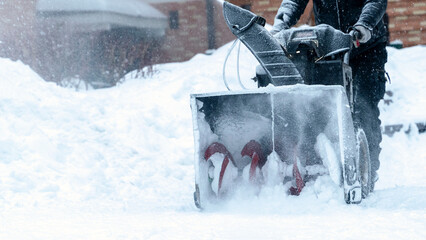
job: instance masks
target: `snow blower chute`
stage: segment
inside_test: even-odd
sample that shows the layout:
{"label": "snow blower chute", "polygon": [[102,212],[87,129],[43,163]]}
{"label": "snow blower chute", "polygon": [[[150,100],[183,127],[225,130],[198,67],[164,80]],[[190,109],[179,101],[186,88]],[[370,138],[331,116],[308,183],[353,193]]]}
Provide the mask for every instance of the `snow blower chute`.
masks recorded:
{"label": "snow blower chute", "polygon": [[248,47],[260,64],[256,69],[256,79],[260,88],[272,83],[273,87],[205,94],[191,94],[195,144],[195,189],[194,198],[196,206],[202,208],[209,204],[231,196],[235,190],[245,184],[258,186],[276,184],[288,186],[288,194],[299,195],[306,182],[328,173],[332,180],[343,189],[344,200],[348,203],[358,203],[370,193],[371,175],[368,145],[364,132],[354,125],[352,118],[353,105],[351,69],[348,64],[353,37],[326,25],[285,30],[273,36],[264,28],[265,20],[248,11],[224,1],[223,9],[226,22],[235,36]]}

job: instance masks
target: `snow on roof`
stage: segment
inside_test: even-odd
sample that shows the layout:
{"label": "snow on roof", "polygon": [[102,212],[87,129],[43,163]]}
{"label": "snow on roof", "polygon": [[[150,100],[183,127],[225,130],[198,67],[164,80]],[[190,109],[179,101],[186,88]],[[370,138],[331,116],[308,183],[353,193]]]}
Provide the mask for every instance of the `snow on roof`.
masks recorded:
{"label": "snow on roof", "polygon": [[36,7],[38,12],[109,12],[139,17],[150,18],[166,18],[166,16],[156,9],[148,4],[141,1],[135,0],[70,0],[39,0]]}
{"label": "snow on roof", "polygon": [[147,3],[140,0],[50,0],[38,0],[36,8],[39,19],[51,23],[58,23],[65,27],[62,28],[68,31],[84,32],[101,31],[107,31],[113,28],[122,27],[129,27],[147,31],[149,30],[152,36],[163,36],[168,25],[168,18],[159,11]]}

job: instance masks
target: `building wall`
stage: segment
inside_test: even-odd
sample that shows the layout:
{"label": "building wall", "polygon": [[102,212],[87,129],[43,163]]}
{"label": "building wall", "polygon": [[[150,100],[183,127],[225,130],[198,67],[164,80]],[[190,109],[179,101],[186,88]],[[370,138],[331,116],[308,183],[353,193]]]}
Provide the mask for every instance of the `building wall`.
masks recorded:
{"label": "building wall", "polygon": [[388,0],[388,8],[387,12],[389,16],[389,23],[390,35],[391,41],[398,40],[402,41],[404,47],[416,45],[421,44],[426,44],[426,0]]}
{"label": "building wall", "polygon": [[[169,27],[166,33],[166,37],[163,44],[163,55],[161,61],[164,62],[169,62],[184,61],[189,59],[198,53],[204,53],[208,48],[208,32],[207,27],[206,0],[191,0],[184,2],[151,3],[153,6],[167,16],[170,16],[170,12],[174,11],[178,12],[179,26],[176,30]],[[227,42],[235,38],[225,24],[222,14],[222,8],[220,4],[214,0],[214,17],[215,39],[215,46],[216,48],[221,46]]]}
{"label": "building wall", "polygon": [[200,9],[205,9],[205,5],[203,1],[191,1],[187,3],[176,2],[153,4],[152,5],[167,16],[170,16],[170,12],[174,11],[178,12],[178,29],[172,29],[169,27],[166,31],[166,38],[163,44],[163,53],[162,60],[168,62],[172,62],[186,60],[193,56],[196,53],[205,51],[207,47],[207,23],[205,14],[199,13]]}

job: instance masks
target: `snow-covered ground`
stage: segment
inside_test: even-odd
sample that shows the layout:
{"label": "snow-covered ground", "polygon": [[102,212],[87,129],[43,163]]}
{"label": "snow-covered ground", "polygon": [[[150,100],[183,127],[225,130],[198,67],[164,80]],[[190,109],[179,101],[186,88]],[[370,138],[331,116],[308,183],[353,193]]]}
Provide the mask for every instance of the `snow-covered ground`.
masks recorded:
{"label": "snow-covered ground", "polygon": [[[426,134],[398,132],[393,137],[383,136],[380,178],[375,192],[360,205],[345,205],[340,189],[326,176],[307,186],[299,197],[288,196],[280,186],[266,187],[257,195],[238,194],[232,199],[214,209],[200,211],[193,205],[194,177],[192,123],[189,101],[190,93],[225,91],[222,81],[222,64],[229,44],[210,56],[198,55],[188,62],[157,65],[158,74],[146,79],[138,79],[129,74],[124,84],[110,89],[83,91],[62,88],[44,81],[24,64],[0,58],[0,239],[245,239],[426,239]],[[412,122],[426,119],[426,80],[426,47],[418,46],[401,50],[389,49],[389,62],[386,66],[393,82],[387,88],[393,92],[391,105],[381,104],[381,117],[384,124],[404,123],[408,126]],[[241,64],[242,79],[247,79],[254,74],[255,59],[243,48]],[[228,69],[235,68],[235,55],[231,55]],[[250,87],[254,85],[247,80],[245,84]]]}

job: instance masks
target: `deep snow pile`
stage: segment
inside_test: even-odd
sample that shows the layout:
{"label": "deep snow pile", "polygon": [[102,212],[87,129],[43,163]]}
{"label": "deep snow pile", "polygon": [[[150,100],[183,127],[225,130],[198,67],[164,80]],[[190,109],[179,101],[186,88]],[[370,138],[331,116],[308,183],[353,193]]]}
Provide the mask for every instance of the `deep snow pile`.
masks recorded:
{"label": "deep snow pile", "polygon": [[[426,211],[426,134],[419,135],[414,131],[396,133],[392,138],[383,136],[380,176],[376,192],[359,206],[347,206],[343,201],[340,190],[327,176],[307,185],[300,197],[288,196],[280,186],[264,188],[258,195],[247,198],[247,193],[242,192],[212,212],[199,213],[193,204],[192,195],[194,188],[193,145],[191,111],[189,105],[189,93],[225,91],[222,81],[222,66],[229,44],[209,56],[199,54],[188,62],[157,65],[158,74],[149,79],[135,79],[131,73],[124,84],[111,89],[77,92],[45,82],[25,65],[0,58],[0,227],[0,239],[114,239],[179,238],[190,239],[243,238],[267,238],[282,239],[282,235],[293,234],[299,238],[375,238],[410,237],[415,240],[425,237]],[[384,124],[426,120],[425,101],[426,47],[420,46],[401,50],[389,49],[389,62],[386,67],[393,81],[388,87],[393,93],[391,105],[381,104],[382,118]],[[256,62],[243,47],[241,62],[242,79],[247,79],[253,75]],[[227,70],[235,68],[234,54]],[[253,87],[254,83],[243,81],[248,86]],[[224,228],[224,222],[231,224]]]}

